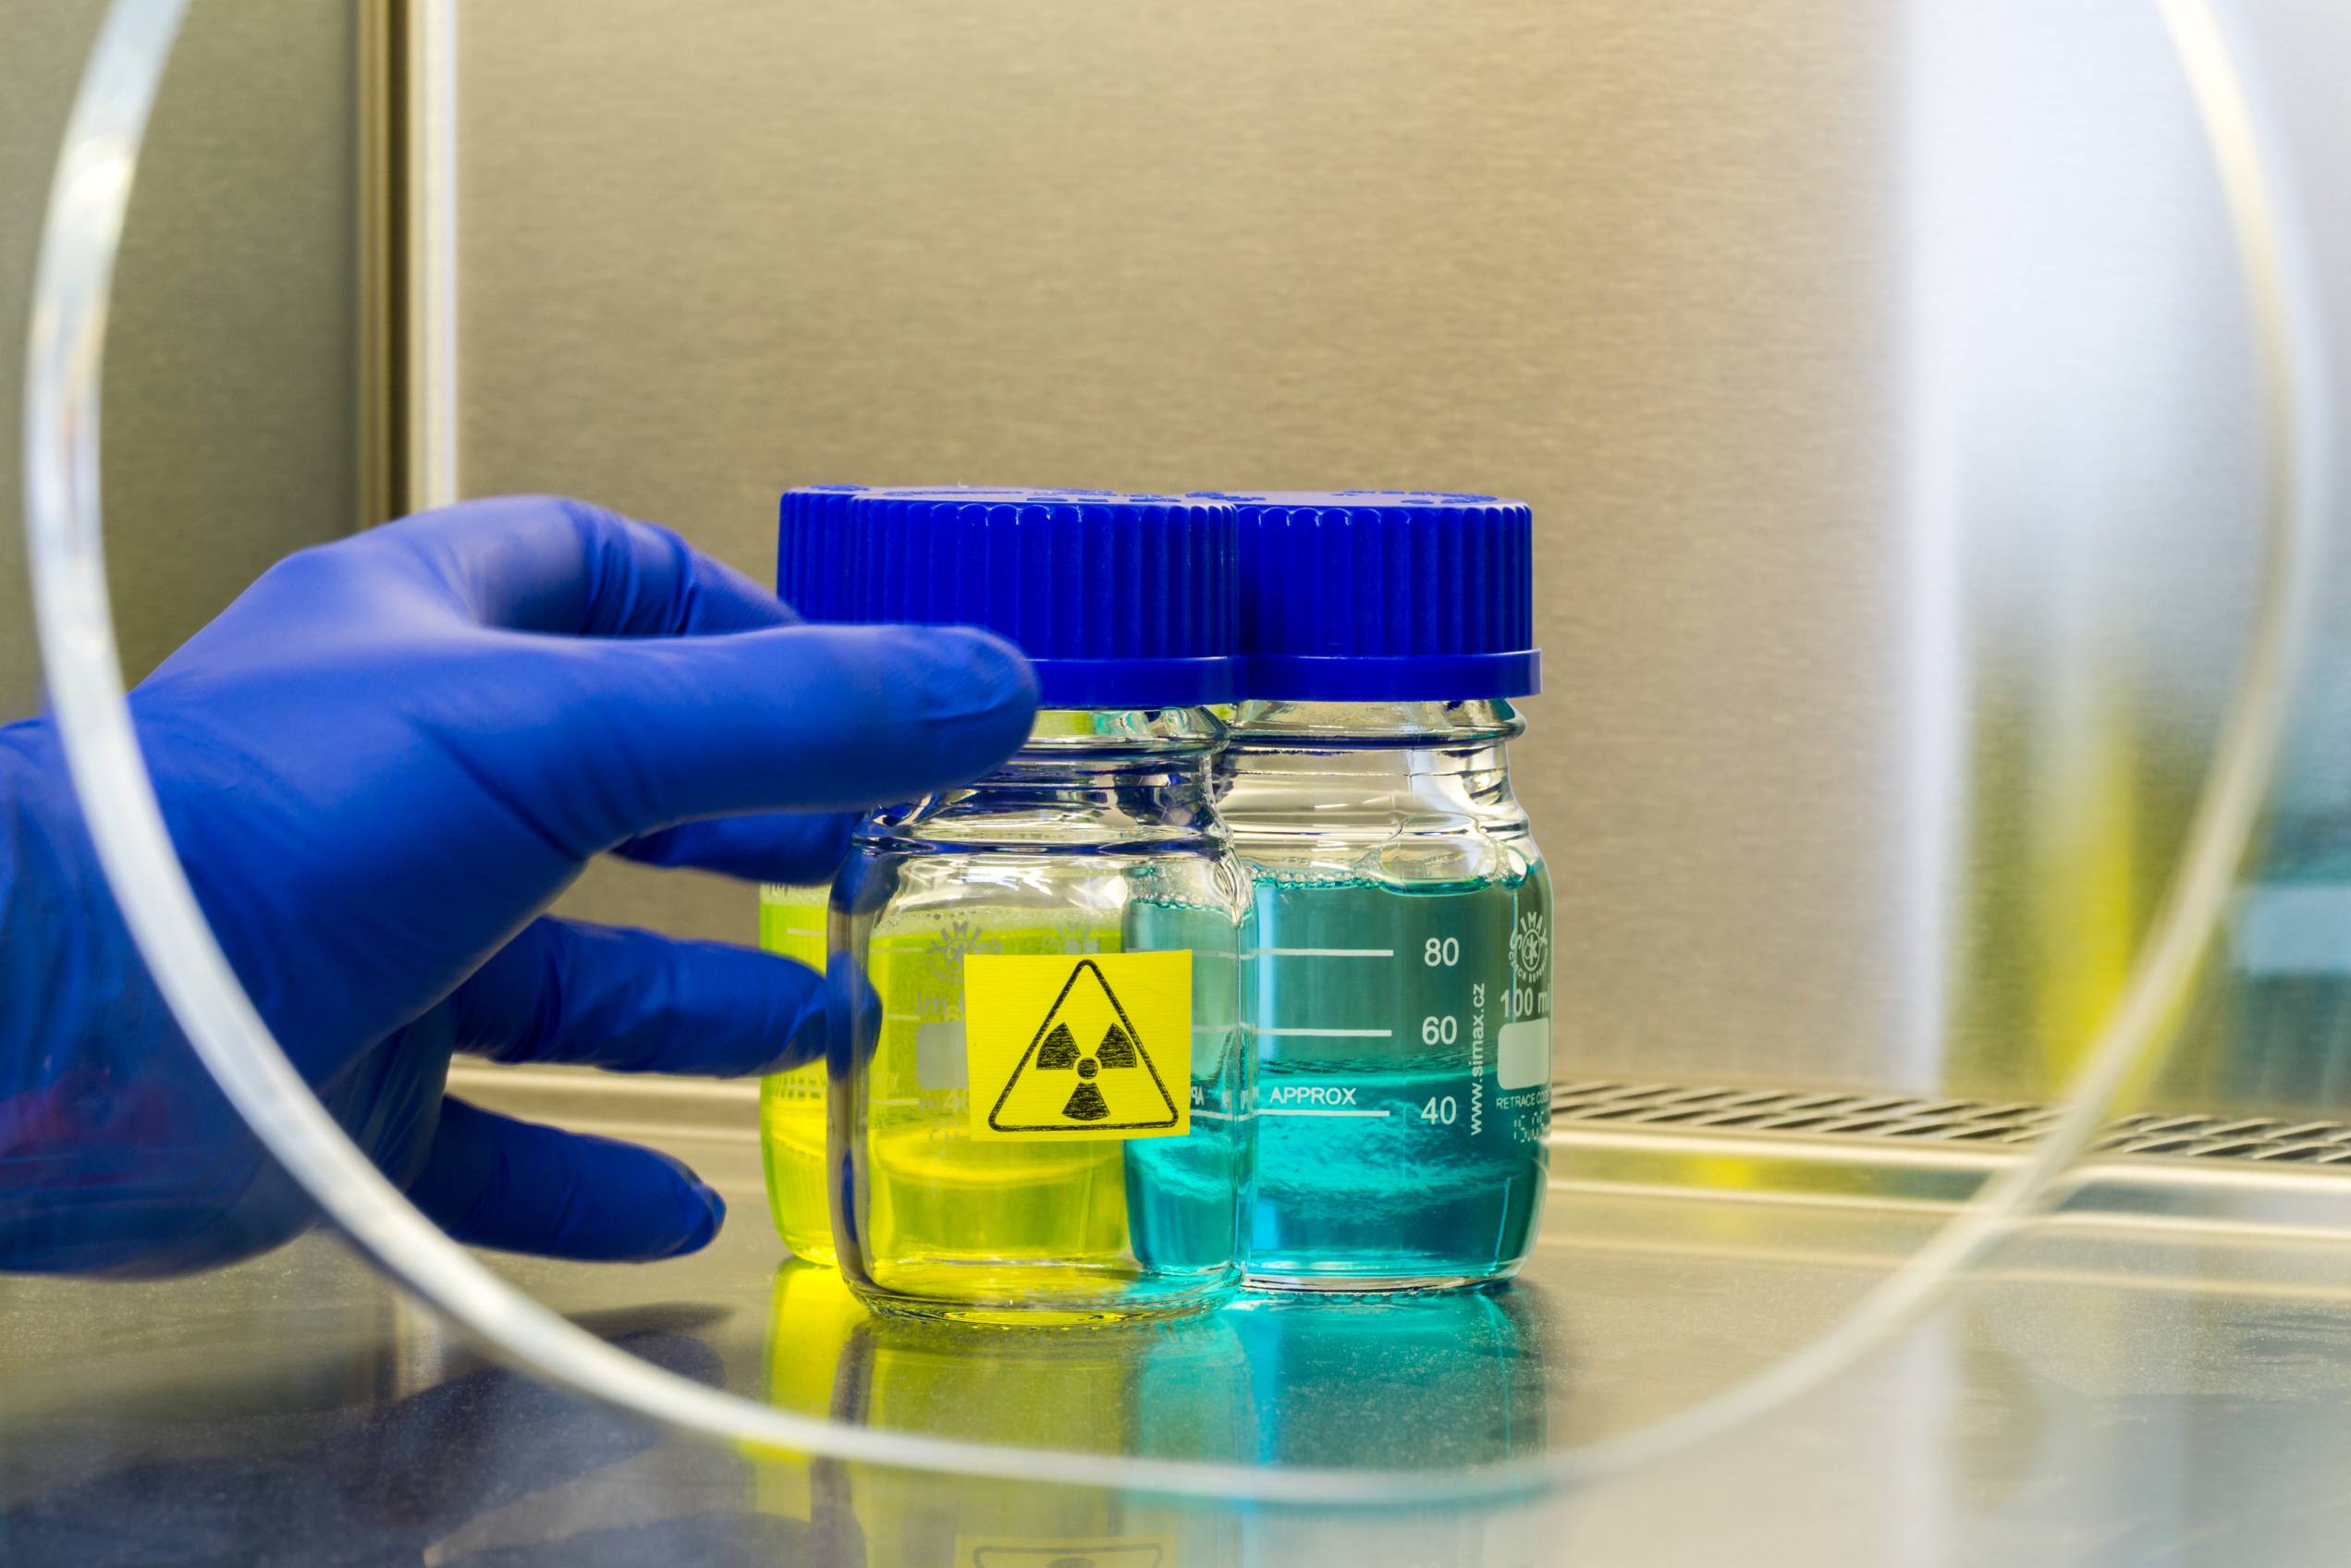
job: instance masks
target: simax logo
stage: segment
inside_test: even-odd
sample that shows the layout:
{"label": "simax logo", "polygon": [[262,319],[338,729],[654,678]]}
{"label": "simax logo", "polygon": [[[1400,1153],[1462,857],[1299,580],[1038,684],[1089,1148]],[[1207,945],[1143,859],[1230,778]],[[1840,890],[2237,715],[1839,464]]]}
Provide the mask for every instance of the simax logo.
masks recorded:
{"label": "simax logo", "polygon": [[1527,911],[1518,917],[1510,942],[1511,963],[1520,978],[1531,984],[1541,981],[1548,969],[1549,943],[1545,919],[1540,911]]}
{"label": "simax logo", "polygon": [[975,953],[1000,953],[1003,945],[998,937],[978,932],[967,919],[956,918],[945,923],[923,957],[931,995],[949,997],[960,990],[965,961]]}

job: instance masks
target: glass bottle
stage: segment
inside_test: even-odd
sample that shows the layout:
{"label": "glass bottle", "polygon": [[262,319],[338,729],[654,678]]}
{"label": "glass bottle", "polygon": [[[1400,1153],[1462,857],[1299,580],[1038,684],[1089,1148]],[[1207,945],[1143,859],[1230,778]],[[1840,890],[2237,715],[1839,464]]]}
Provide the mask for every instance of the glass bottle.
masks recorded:
{"label": "glass bottle", "polygon": [[1233,512],[1216,501],[1048,493],[987,503],[943,493],[861,497],[850,510],[851,619],[981,625],[1010,637],[1032,657],[1045,704],[1027,745],[989,778],[868,819],[835,884],[832,908],[834,1009],[827,1150],[840,1266],[852,1290],[881,1307],[992,1322],[1069,1322],[1168,1314],[1214,1305],[1238,1284],[1239,1220],[1251,1167],[1247,1094],[1253,1065],[1239,988],[1247,883],[1214,807],[1213,760],[1227,729],[1209,705],[1231,698]]}
{"label": "glass bottle", "polygon": [[[826,1062],[821,1059],[786,1072],[767,1075],[761,1083],[761,1157],[771,1213],[778,1232],[794,1256],[812,1263],[831,1265],[834,1256],[824,1177]],[[759,904],[759,947],[824,972],[827,961],[826,924],[829,884],[762,885]]]}
{"label": "glass bottle", "polygon": [[1347,493],[1240,496],[1246,692],[1221,768],[1220,808],[1253,878],[1254,928],[1246,988],[1258,1050],[1256,1183],[1244,1252],[1252,1286],[1350,1292],[1466,1287],[1511,1276],[1531,1247],[1543,1205],[1550,1107],[1551,900],[1549,878],[1509,778],[1507,745],[1524,727],[1508,699],[1536,691],[1539,661],[1531,638],[1531,514],[1521,503],[1434,493]]}
{"label": "glass bottle", "polygon": [[[764,1078],[761,1088],[762,1157],[770,1209],[778,1232],[795,1256],[828,1266],[835,1258],[825,1171],[827,1064],[822,1060]],[[852,484],[814,484],[786,490],[779,500],[777,593],[807,620],[825,621],[839,619],[851,502],[858,496],[953,494],[973,498],[1012,497],[1031,493],[1023,489],[955,486],[896,490]],[[764,885],[760,890],[758,935],[761,948],[824,972],[827,962],[827,922],[831,883],[827,880],[796,885]]]}

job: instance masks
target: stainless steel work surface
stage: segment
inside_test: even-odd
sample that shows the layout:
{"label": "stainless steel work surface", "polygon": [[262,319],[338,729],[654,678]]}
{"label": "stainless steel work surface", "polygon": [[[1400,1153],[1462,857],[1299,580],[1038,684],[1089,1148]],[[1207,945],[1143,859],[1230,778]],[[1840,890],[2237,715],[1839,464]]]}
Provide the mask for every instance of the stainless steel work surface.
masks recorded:
{"label": "stainless steel work surface", "polygon": [[[14,1564],[219,1562],[1103,1564],[1192,1563],[2338,1562],[2351,1518],[2351,1243],[2318,1228],[2256,1224],[2186,1199],[2164,1206],[2199,1220],[2071,1214],[2040,1228],[1916,1330],[1789,1408],[1688,1452],[1554,1495],[1365,1512],[1212,1504],[1051,1484],[977,1481],[732,1449],[664,1434],[487,1365],[324,1235],[213,1276],[163,1283],[0,1280],[0,1559]],[[783,1261],[765,1214],[752,1109],[739,1086],[677,1084],[610,1094],[567,1074],[472,1074],[466,1091],[508,1109],[659,1142],[690,1160],[729,1198],[730,1223],[704,1256],[642,1268],[497,1259],[499,1270],[597,1333],[683,1375],[792,1408],[889,1427],[1036,1447],[1281,1464],[1451,1469],[1570,1447],[1680,1410],[1819,1332],[1948,1216],[1947,1204],[1898,1199],[1894,1162],[1848,1159],[1835,1183],[1780,1181],[1756,1146],[1565,1121],[1542,1244],[1519,1282],[1492,1293],[1377,1304],[1244,1302],[1205,1319],[1152,1329],[1031,1331],[931,1327],[868,1317],[827,1272]],[[2280,1175],[2306,1185],[2303,1215],[2328,1212],[2336,1176]]]}

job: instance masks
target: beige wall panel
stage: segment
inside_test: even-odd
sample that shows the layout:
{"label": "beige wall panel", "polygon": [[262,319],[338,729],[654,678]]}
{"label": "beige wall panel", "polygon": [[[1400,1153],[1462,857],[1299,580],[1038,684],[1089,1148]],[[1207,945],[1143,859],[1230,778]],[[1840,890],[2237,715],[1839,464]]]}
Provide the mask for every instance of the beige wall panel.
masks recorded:
{"label": "beige wall panel", "polygon": [[[128,673],[141,676],[285,552],[349,532],[357,516],[357,34],[352,7],[301,0],[212,0],[193,6],[162,88],[128,216],[110,317],[104,385],[104,489],[116,614]],[[25,325],[43,208],[67,111],[104,6],[95,0],[0,0],[0,721],[31,712],[40,700],[22,537],[18,441]]]}

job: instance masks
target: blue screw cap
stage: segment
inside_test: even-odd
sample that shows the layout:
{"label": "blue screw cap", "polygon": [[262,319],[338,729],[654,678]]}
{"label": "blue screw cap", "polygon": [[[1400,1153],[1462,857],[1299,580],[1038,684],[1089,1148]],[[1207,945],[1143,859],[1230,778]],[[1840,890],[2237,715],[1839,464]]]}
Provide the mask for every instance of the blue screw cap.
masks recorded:
{"label": "blue screw cap", "polygon": [[777,594],[806,619],[819,622],[845,619],[843,601],[851,502],[861,496],[950,495],[977,499],[1013,498],[1035,494],[1032,486],[942,485],[891,487],[842,484],[802,485],[783,492],[779,504]]}
{"label": "blue screw cap", "polygon": [[1525,503],[1494,496],[1435,492],[1330,492],[1207,493],[1235,505],[1239,527],[1243,693],[1256,699],[1307,701],[1458,701],[1525,696],[1540,691],[1540,657],[1532,631],[1532,519]]}
{"label": "blue screw cap", "polygon": [[776,593],[806,620],[826,621],[839,619],[840,573],[830,565],[837,552],[830,540],[833,533],[845,526],[851,499],[866,492],[867,486],[843,484],[805,485],[787,490],[780,496]]}
{"label": "blue screw cap", "polygon": [[849,494],[813,488],[786,492],[779,514],[778,593],[811,619],[980,626],[1021,646],[1036,669],[1044,706],[1065,708],[1140,708],[1201,705],[1232,701],[1238,690],[1235,508],[1219,498],[1061,490],[998,490],[976,487],[866,489]]}

